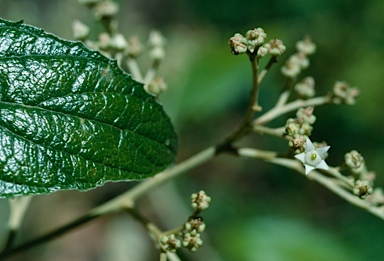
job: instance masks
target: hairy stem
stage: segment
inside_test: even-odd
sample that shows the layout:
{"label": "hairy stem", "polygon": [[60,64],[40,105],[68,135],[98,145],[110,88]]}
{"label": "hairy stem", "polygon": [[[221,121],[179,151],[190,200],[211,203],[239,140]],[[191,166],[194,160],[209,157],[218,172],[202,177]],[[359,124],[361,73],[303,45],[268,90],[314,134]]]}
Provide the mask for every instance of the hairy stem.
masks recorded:
{"label": "hairy stem", "polygon": [[253,129],[254,132],[261,134],[266,134],[272,136],[278,137],[281,138],[285,133],[286,132],[285,127],[273,128],[267,127],[260,125],[256,125]]}
{"label": "hairy stem", "polygon": [[131,57],[127,57],[126,63],[128,67],[128,69],[134,79],[139,82],[143,82],[143,77],[141,73],[140,69],[136,60],[137,59],[135,59]]}
{"label": "hairy stem", "polygon": [[322,97],[317,97],[306,100],[298,100],[291,102],[279,107],[275,107],[259,117],[253,121],[253,125],[255,126],[257,125],[261,125],[265,124],[278,117],[289,112],[294,111],[302,107],[315,106],[322,105],[328,103],[330,103],[330,98],[327,96],[320,96]]}
{"label": "hairy stem", "polygon": [[9,199],[10,209],[10,214],[8,222],[8,230],[7,232],[5,245],[3,249],[3,251],[5,251],[10,248],[13,244],[23,219],[26,211],[31,201],[32,197],[33,196],[27,196],[23,197],[20,197],[12,199]]}
{"label": "hairy stem", "polygon": [[250,121],[250,120],[254,113],[255,112],[261,111],[261,108],[258,102],[259,92],[259,91],[258,68],[259,70],[258,60],[254,54],[250,54],[249,57],[251,63],[252,73],[252,87],[250,95],[250,102],[248,108],[248,110],[245,115],[246,119]]}
{"label": "hairy stem", "polygon": [[287,103],[289,96],[293,87],[294,81],[294,79],[288,77],[286,85],[283,91],[280,95],[280,96],[275,106],[275,108],[277,108],[281,107],[285,104]]}
{"label": "hairy stem", "polygon": [[37,238],[31,241],[25,243],[19,246],[17,246],[11,249],[6,249],[2,252],[0,254],[0,260],[4,260],[2,259],[5,258],[31,248],[49,241],[56,238],[77,227],[94,219],[99,216],[96,216],[91,213],[88,214],[67,224],[43,236]]}
{"label": "hairy stem", "polygon": [[216,148],[212,146],[184,161],[140,183],[135,187],[119,196],[95,208],[85,215],[57,229],[14,248],[4,250],[0,255],[0,260],[6,257],[31,248],[56,238],[79,226],[84,224],[98,217],[128,209],[133,209],[135,205],[136,200],[151,190],[180,175],[196,167],[213,158],[217,155]]}
{"label": "hairy stem", "polygon": [[155,59],[152,64],[152,65],[148,71],[147,72],[145,76],[143,82],[147,85],[154,79],[159,68],[161,60],[157,59]]}
{"label": "hairy stem", "polygon": [[275,56],[271,56],[271,57],[264,69],[261,71],[258,77],[258,84],[262,83],[261,82],[264,78],[272,66],[273,64],[277,62],[277,57]]}
{"label": "hairy stem", "polygon": [[[350,203],[367,211],[384,220],[384,212],[381,208],[376,206],[365,200],[363,200],[356,196],[352,194],[348,191],[338,184],[339,179],[331,178],[324,175],[317,171],[312,171],[306,176],[305,171],[302,165],[299,161],[292,159],[284,158],[280,158],[276,157],[276,153],[272,152],[257,150],[250,148],[243,148],[238,150],[238,155],[241,156],[261,159],[269,162],[275,164],[286,167],[292,169],[301,174],[305,176],[309,179],[317,182],[336,194]],[[330,169],[333,171],[334,167]],[[329,171],[323,171],[327,173]]]}
{"label": "hairy stem", "polygon": [[259,68],[258,61],[254,53],[248,53],[249,59],[251,64],[252,74],[252,87],[250,93],[250,97],[248,106],[246,111],[241,122],[235,130],[219,145],[217,150],[220,152],[222,150],[228,150],[232,145],[236,141],[240,139],[251,132],[252,128],[251,123],[255,112],[261,111],[261,107],[260,107],[258,102],[259,88],[259,79],[258,72]]}

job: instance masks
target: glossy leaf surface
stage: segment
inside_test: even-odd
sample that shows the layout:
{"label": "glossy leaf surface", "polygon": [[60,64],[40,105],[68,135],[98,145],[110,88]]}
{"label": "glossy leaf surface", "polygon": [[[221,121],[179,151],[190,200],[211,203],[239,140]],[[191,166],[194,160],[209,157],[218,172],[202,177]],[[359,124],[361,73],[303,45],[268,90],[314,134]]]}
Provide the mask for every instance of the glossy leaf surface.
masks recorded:
{"label": "glossy leaf surface", "polygon": [[22,24],[0,20],[0,197],[11,197],[19,195],[42,194],[64,189],[87,190],[101,185],[108,181],[122,181],[142,179],[161,171],[173,162],[176,152],[176,135],[169,119],[155,99],[144,91],[143,87],[120,69],[115,62],[87,48],[83,44],[63,40],[40,29]]}

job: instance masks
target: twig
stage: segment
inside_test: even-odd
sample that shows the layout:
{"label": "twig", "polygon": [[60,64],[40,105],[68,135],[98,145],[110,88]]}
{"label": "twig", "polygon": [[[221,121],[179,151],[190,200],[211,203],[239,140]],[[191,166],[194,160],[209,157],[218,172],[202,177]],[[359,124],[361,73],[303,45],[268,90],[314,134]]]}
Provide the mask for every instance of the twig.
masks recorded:
{"label": "twig", "polygon": [[63,226],[23,244],[14,248],[3,251],[0,255],[0,261],[1,259],[41,244],[56,238],[65,233],[98,217],[128,209],[133,209],[135,205],[136,200],[154,188],[159,186],[164,183],[213,158],[217,155],[216,148],[212,146],[184,161],[156,175],[152,178],[147,179],[130,190],[115,198],[93,209],[83,216]]}
{"label": "twig", "polygon": [[286,104],[286,103],[288,100],[290,94],[293,87],[294,79],[288,77],[286,85],[283,92],[281,93],[279,98],[275,106],[275,108],[277,108],[281,107]]}
{"label": "twig", "polygon": [[140,69],[137,63],[136,59],[135,59],[131,57],[127,57],[126,63],[128,67],[128,69],[131,74],[135,80],[139,82],[143,82],[143,77],[141,73]]}
{"label": "twig", "polygon": [[273,128],[267,127],[260,125],[256,125],[255,127],[254,125],[253,131],[260,134],[266,134],[271,136],[280,137],[280,138],[283,137],[283,136],[286,131],[285,132],[285,127]]}
{"label": "twig", "polygon": [[275,107],[259,117],[252,122],[254,126],[258,125],[262,125],[267,123],[272,120],[284,114],[299,109],[297,108],[312,106],[316,106],[325,104],[330,102],[330,100],[328,96],[320,96],[322,97],[317,97],[306,100],[298,100],[288,103],[283,106],[279,107]]}
{"label": "twig", "polygon": [[152,64],[152,65],[148,71],[147,72],[144,78],[143,82],[147,85],[155,78],[157,72],[160,65],[160,61],[162,60],[156,59],[155,59]]}
{"label": "twig", "polygon": [[271,57],[264,69],[261,71],[258,77],[258,84],[262,83],[261,82],[264,78],[272,66],[273,64],[277,62],[277,57],[275,56],[271,56]]}
{"label": "twig", "polygon": [[254,113],[255,112],[261,111],[261,108],[258,102],[259,93],[259,89],[258,70],[259,69],[258,60],[255,55],[255,54],[251,53],[253,54],[249,54],[249,58],[251,63],[252,73],[252,85],[248,110],[246,114],[245,115],[247,120],[251,120],[250,119]]}
{"label": "twig", "polygon": [[12,199],[9,199],[10,209],[10,214],[8,222],[8,230],[5,243],[3,250],[4,251],[9,250],[12,245],[13,244],[23,219],[26,211],[31,201],[32,197],[33,196],[26,196],[24,197],[20,197]]}
{"label": "twig", "polygon": [[[374,206],[367,201],[363,200],[347,191],[343,187],[339,186],[334,178],[327,177],[317,171],[312,171],[307,175],[305,175],[305,171],[302,165],[299,161],[293,159],[281,158],[273,158],[273,152],[262,151],[249,148],[242,148],[238,150],[238,155],[241,156],[261,159],[266,161],[292,169],[300,173],[308,178],[308,179],[313,180],[319,183],[328,189],[355,206],[362,208],[384,220],[384,208]],[[329,173],[326,169],[324,172]]]}

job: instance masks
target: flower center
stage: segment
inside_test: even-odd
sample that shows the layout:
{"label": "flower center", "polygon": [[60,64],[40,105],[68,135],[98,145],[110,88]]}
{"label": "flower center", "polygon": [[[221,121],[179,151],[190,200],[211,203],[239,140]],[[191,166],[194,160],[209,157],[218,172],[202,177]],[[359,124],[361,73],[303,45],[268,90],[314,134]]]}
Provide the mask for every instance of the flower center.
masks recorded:
{"label": "flower center", "polygon": [[311,155],[311,159],[312,161],[316,160],[317,156],[317,154],[316,153],[312,153]]}

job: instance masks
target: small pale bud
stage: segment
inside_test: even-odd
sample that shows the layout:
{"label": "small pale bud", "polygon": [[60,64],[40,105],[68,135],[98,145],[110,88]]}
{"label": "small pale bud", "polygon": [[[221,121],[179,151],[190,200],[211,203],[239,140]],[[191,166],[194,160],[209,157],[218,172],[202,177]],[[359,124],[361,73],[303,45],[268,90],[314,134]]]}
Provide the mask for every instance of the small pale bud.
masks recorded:
{"label": "small pale bud", "polygon": [[373,193],[373,189],[371,186],[370,182],[366,180],[356,180],[355,183],[355,187],[354,185],[353,192],[354,194],[362,199],[365,199],[367,196],[372,194]]}
{"label": "small pale bud", "polygon": [[167,85],[164,80],[163,77],[159,76],[156,76],[150,83],[144,86],[145,90],[150,93],[154,95],[158,95],[163,92],[167,89]]}
{"label": "small pale bud", "polygon": [[350,152],[345,154],[345,162],[348,167],[352,169],[358,169],[362,167],[364,163],[364,158],[361,156],[362,155],[355,150],[353,150]]}
{"label": "small pale bud", "polygon": [[285,52],[286,48],[282,41],[276,38],[275,38],[268,43],[263,46],[266,48],[267,48],[269,54],[273,56],[279,56]]}
{"label": "small pale bud", "polygon": [[158,31],[151,31],[149,35],[149,37],[148,42],[149,46],[155,46],[153,47],[160,46],[165,46],[166,42],[166,40],[164,36]]}
{"label": "small pale bud", "polygon": [[72,25],[74,37],[77,40],[85,40],[89,35],[90,31],[89,27],[80,21],[79,20],[75,20]]}
{"label": "small pale bud", "polygon": [[337,104],[344,103],[348,105],[352,105],[355,104],[357,96],[359,95],[359,91],[356,87],[351,87],[345,82],[337,81],[333,87],[332,100],[332,101]]}
{"label": "small pale bud", "polygon": [[203,242],[199,233],[193,235],[189,233],[185,233],[184,236],[182,246],[190,250],[192,252],[196,252],[203,244]]}
{"label": "small pale bud", "polygon": [[105,50],[109,49],[110,45],[111,39],[108,33],[103,32],[101,33],[100,33],[98,38],[99,40],[99,47],[101,50]]}
{"label": "small pale bud", "polygon": [[208,196],[206,194],[202,189],[200,192],[196,193],[194,193],[191,195],[192,207],[197,210],[203,210],[208,208],[211,201],[211,198]]}
{"label": "small pale bud", "polygon": [[301,67],[297,60],[296,59],[292,59],[292,55],[286,62],[284,66],[281,69],[281,73],[285,76],[290,78],[294,78],[298,76],[299,75],[301,71]]}
{"label": "small pale bud", "polygon": [[136,36],[133,36],[128,39],[128,45],[126,49],[127,54],[131,57],[135,58],[139,56],[143,51],[143,46],[142,44]]}
{"label": "small pale bud", "polygon": [[256,47],[261,46],[264,42],[267,36],[267,35],[261,27],[247,31],[245,38],[246,37],[248,45],[248,50],[253,53],[256,48]]}
{"label": "small pale bud", "polygon": [[264,57],[268,52],[268,49],[266,47],[262,46],[260,46],[257,52],[257,57],[260,58]]}
{"label": "small pale bud", "polygon": [[307,57],[304,53],[297,53],[293,55],[289,58],[295,60],[295,62],[299,64],[301,68],[301,69],[305,69],[309,67],[310,63],[308,58]]}
{"label": "small pale bud", "polygon": [[105,17],[113,17],[117,14],[119,10],[119,6],[116,2],[112,1],[108,0],[110,1],[102,1],[98,3],[97,4],[94,8],[94,15],[96,19],[101,19]]}
{"label": "small pale bud", "polygon": [[238,33],[237,33],[232,37],[231,37],[228,43],[230,46],[233,54],[236,55],[244,53],[247,51],[247,40],[245,37]]}
{"label": "small pale bud", "polygon": [[309,36],[305,36],[303,40],[296,43],[296,49],[299,50],[297,51],[306,55],[310,55],[314,53],[316,50],[316,45],[312,42],[310,37]]}
{"label": "small pale bud", "polygon": [[298,119],[302,122],[306,122],[310,124],[314,124],[316,120],[316,116],[314,114],[313,116],[314,107],[310,106],[311,107],[302,108],[298,109],[298,110],[296,114],[297,119]]}
{"label": "small pale bud", "polygon": [[161,248],[165,251],[168,251],[173,253],[176,252],[177,249],[181,247],[181,242],[179,239],[175,238],[177,237],[173,234],[169,235],[164,235],[160,240],[160,244]]}
{"label": "small pale bud", "polygon": [[313,77],[306,77],[300,82],[295,85],[295,90],[298,94],[300,98],[306,99],[309,98],[314,97],[315,93],[315,82]]}
{"label": "small pale bud", "polygon": [[127,42],[125,38],[122,34],[118,33],[119,34],[115,34],[110,41],[110,47],[111,47],[119,51],[121,51],[127,48]]}

